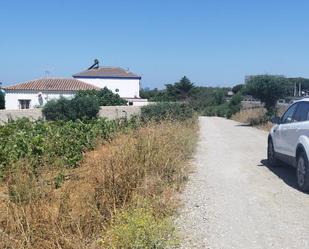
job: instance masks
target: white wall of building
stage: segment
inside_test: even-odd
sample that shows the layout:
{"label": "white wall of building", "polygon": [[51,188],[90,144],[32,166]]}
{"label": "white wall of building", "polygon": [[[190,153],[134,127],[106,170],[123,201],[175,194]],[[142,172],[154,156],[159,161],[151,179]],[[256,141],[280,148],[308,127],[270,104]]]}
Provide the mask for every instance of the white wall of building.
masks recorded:
{"label": "white wall of building", "polygon": [[[62,96],[67,98],[71,98],[73,97],[75,93],[73,92],[66,92],[68,91],[60,92],[53,92],[49,91],[45,92],[35,91],[13,91],[7,90],[5,93],[6,109],[9,110],[13,110],[20,109],[19,102],[19,100],[30,100],[30,109],[32,109],[44,104],[48,101],[52,99],[56,99],[61,97],[59,96]],[[41,93],[42,98],[38,97]],[[41,104],[40,102],[41,99]]]}
{"label": "white wall of building", "polygon": [[[115,93],[119,94],[121,98],[139,98],[140,84],[140,80],[138,79],[115,79],[95,78],[77,78],[79,77],[75,78],[86,83],[94,85],[98,87],[102,88],[106,87]],[[117,93],[116,89],[120,90]]]}

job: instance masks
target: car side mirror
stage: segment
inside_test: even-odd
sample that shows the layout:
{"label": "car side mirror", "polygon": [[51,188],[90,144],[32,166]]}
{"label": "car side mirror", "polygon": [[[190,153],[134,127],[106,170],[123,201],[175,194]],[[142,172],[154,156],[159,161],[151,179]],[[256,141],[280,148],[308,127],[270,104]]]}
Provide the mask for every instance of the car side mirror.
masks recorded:
{"label": "car side mirror", "polygon": [[276,116],[275,116],[271,118],[271,122],[274,124],[280,124],[281,122],[281,118]]}

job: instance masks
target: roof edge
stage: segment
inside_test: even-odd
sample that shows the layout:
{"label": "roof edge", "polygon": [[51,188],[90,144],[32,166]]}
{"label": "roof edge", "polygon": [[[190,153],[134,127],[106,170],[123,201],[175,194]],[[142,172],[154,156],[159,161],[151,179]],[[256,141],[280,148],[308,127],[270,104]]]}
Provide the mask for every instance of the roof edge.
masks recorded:
{"label": "roof edge", "polygon": [[[26,81],[11,85],[3,87],[1,88],[5,90],[16,91],[38,91],[38,89],[26,89],[18,88],[20,89],[15,89],[15,87],[26,84],[30,82],[33,82],[43,80],[76,80],[82,83],[83,84],[95,89],[99,90],[101,88],[94,85],[75,78],[70,78],[58,77],[60,78],[55,77],[52,77],[48,78],[39,78],[32,80]],[[60,90],[49,89],[39,90],[41,91],[80,91],[78,90],[72,89]]]}
{"label": "roof edge", "polygon": [[141,77],[141,76],[122,77],[112,76],[81,76],[77,74],[76,76],[76,74],[71,76],[74,78],[93,78],[108,79],[139,79],[140,81]]}

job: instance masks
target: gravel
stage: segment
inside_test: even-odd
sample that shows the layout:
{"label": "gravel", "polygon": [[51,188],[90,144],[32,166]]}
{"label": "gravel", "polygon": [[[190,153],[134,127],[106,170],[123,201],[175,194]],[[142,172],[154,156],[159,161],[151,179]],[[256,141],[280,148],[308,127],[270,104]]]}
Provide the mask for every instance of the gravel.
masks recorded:
{"label": "gravel", "polygon": [[267,167],[266,159],[267,132],[245,126],[233,121],[215,117],[200,117],[200,137],[197,150],[193,161],[194,169],[187,187],[181,196],[184,205],[180,210],[176,223],[180,230],[183,241],[181,248],[240,249],[257,249],[266,248],[279,249],[309,248],[309,195],[297,190],[294,168],[286,166],[272,169]]}

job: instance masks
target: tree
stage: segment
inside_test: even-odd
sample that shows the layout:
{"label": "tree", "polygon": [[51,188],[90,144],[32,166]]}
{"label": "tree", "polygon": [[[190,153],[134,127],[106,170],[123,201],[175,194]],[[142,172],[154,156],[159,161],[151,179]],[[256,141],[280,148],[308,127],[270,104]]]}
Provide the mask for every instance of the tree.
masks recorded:
{"label": "tree", "polygon": [[110,90],[106,87],[102,88],[104,89],[96,90],[87,90],[79,91],[76,96],[90,96],[94,98],[97,98],[98,101],[100,106],[112,106],[123,105],[127,105],[127,101],[123,99],[117,94],[115,94]]}
{"label": "tree", "polygon": [[5,109],[5,96],[4,92],[1,91],[1,88],[0,91],[0,109]]}
{"label": "tree", "polygon": [[179,81],[174,84],[174,89],[177,97],[178,99],[183,101],[187,101],[191,92],[195,87],[193,83],[185,76]]}
{"label": "tree", "polygon": [[237,93],[242,91],[244,87],[244,84],[238,84],[232,87],[232,89],[233,93],[236,94],[237,94]]}
{"label": "tree", "polygon": [[225,101],[225,90],[223,89],[216,89],[213,93],[214,105],[220,105],[224,103]]}
{"label": "tree", "polygon": [[178,82],[173,83],[175,84],[167,84],[165,85],[165,89],[160,90],[156,88],[152,90],[146,89],[141,89],[140,94],[142,98],[146,98],[150,101],[161,102],[167,102],[184,101],[188,101],[194,89],[196,89],[196,88],[192,82],[185,76]]}
{"label": "tree", "polygon": [[152,102],[163,102],[176,101],[174,94],[173,97],[168,94],[166,89],[160,90],[156,88],[155,88],[151,90],[149,89],[141,89],[140,93],[140,97],[143,98],[145,98]]}
{"label": "tree", "polygon": [[265,108],[267,109],[268,115],[273,115],[276,111],[276,104],[279,99],[285,97],[287,90],[287,79],[281,76],[263,75],[258,75],[250,78],[246,83],[246,92],[254,97],[258,99],[265,104]]}
{"label": "tree", "polygon": [[178,82],[173,83],[175,84],[167,84],[165,85],[166,87],[165,91],[166,95],[166,101],[188,101],[189,97],[191,93],[195,87],[193,83],[185,76]]}

